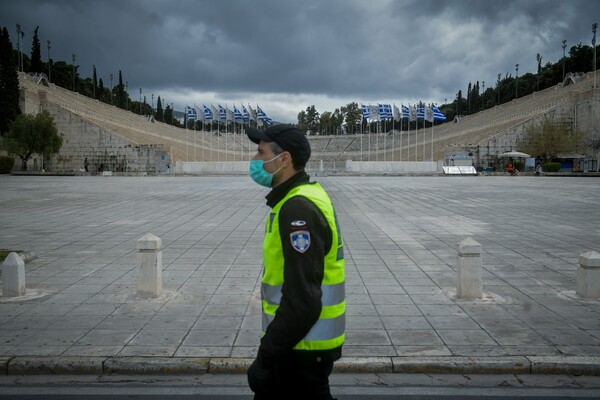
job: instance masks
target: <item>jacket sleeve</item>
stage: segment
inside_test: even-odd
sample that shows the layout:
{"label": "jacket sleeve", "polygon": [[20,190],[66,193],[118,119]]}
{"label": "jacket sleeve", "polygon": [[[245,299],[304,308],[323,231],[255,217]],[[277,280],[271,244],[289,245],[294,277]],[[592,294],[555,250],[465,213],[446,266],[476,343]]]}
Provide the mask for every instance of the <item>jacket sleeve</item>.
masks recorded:
{"label": "jacket sleeve", "polygon": [[[324,274],[324,258],[331,246],[332,234],[326,219],[316,205],[306,198],[298,196],[288,200],[282,207],[279,214],[279,225],[284,257],[284,282],[282,290],[282,298],[274,319],[269,325],[261,341],[259,351],[264,357],[277,358],[282,356],[291,351],[296,344],[307,334],[318,319],[322,308],[321,299],[321,285]],[[309,244],[307,248],[292,245],[292,237],[294,233],[300,231],[308,232]]]}

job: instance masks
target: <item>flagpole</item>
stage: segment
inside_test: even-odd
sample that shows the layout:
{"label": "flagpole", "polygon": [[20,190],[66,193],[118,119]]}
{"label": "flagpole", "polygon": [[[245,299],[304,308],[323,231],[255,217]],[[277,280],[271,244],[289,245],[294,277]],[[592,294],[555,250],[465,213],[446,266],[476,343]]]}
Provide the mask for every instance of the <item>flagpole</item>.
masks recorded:
{"label": "flagpole", "polygon": [[184,116],[185,130],[186,148],[186,162],[189,162],[188,140],[188,128],[187,124],[188,120],[187,115],[188,110],[186,108],[185,113],[186,115]]}
{"label": "flagpole", "polygon": [[[425,161],[425,147],[426,149],[425,138],[426,133],[425,126],[425,116],[424,114],[423,125],[423,156],[422,161]],[[425,113],[425,108],[424,111]]]}
{"label": "flagpole", "polygon": [[410,134],[411,112],[410,103],[409,106],[409,112],[408,125],[407,144],[407,161],[410,162]]}

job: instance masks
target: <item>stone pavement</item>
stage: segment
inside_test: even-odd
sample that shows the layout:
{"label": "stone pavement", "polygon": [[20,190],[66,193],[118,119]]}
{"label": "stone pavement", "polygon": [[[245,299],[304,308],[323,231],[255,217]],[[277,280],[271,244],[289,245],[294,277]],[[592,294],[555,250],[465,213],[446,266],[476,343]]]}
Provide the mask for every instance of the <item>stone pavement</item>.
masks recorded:
{"label": "stone pavement", "polygon": [[[26,263],[27,296],[15,300],[0,296],[0,369],[1,373],[74,372],[243,371],[255,354],[260,335],[260,308],[261,244],[267,208],[263,199],[267,192],[245,177],[94,177],[0,176],[0,248],[35,252],[39,257]],[[600,301],[584,300],[574,293],[579,254],[600,249],[599,178],[531,177],[316,177],[325,187],[333,199],[344,236],[347,273],[347,341],[337,371],[438,372],[527,372],[600,374]],[[163,239],[163,296],[154,299],[136,297],[137,239],[149,232]],[[483,300],[463,300],[456,297],[456,244],[469,236],[483,245]]]}

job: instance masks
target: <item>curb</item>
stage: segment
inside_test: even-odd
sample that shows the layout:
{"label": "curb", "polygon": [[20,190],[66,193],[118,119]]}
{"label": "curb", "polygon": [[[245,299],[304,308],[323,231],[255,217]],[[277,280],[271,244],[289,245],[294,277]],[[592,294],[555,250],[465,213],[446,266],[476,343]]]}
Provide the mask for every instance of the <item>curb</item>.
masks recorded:
{"label": "curb", "polygon": [[[600,357],[560,356],[471,357],[446,356],[432,357],[343,357],[334,364],[334,373],[427,373],[470,374],[531,374],[554,375],[577,375],[600,376]],[[245,374],[252,362],[253,358],[200,358],[166,357],[69,357],[2,356],[0,360],[0,375],[100,375],[118,374],[127,375],[179,374]]]}

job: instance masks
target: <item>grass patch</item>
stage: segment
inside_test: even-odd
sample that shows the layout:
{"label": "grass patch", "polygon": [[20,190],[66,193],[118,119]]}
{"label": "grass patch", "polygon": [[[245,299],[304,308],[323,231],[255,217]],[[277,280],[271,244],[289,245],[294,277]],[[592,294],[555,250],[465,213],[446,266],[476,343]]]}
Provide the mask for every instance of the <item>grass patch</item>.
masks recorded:
{"label": "grass patch", "polygon": [[12,252],[16,252],[18,253],[21,251],[19,250],[6,250],[0,249],[0,263],[4,261],[7,256]]}

